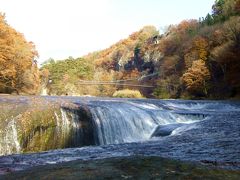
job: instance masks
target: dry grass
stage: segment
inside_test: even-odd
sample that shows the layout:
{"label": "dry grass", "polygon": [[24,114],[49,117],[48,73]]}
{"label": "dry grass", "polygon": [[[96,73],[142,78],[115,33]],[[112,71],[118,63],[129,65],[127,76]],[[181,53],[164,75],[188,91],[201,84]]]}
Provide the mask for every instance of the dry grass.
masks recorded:
{"label": "dry grass", "polygon": [[137,90],[133,90],[125,89],[123,90],[115,91],[115,94],[114,92],[113,97],[124,98],[144,98],[142,94]]}

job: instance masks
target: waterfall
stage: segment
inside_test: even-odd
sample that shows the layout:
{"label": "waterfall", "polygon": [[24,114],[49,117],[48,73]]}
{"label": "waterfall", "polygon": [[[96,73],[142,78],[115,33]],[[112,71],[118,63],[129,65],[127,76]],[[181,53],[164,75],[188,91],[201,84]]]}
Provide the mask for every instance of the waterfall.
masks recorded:
{"label": "waterfall", "polygon": [[[90,122],[88,118],[83,118],[81,117],[84,112],[80,109],[79,111],[77,110],[62,108],[60,108],[59,111],[53,111],[52,114],[43,114],[37,119],[21,119],[23,118],[21,114],[17,116],[6,119],[0,128],[0,155],[4,155],[16,153],[27,152],[43,151],[51,149],[65,148],[70,147],[78,147],[86,145],[95,144],[91,138],[92,130],[89,130],[89,132],[84,132],[83,128],[84,126],[83,121],[88,121]],[[50,118],[51,124],[43,120]],[[88,125],[85,125],[86,130]]]}
{"label": "waterfall", "polygon": [[106,106],[91,108],[91,111],[95,125],[96,129],[95,130],[100,144],[113,144],[127,142],[131,142],[140,140],[144,140],[148,139],[156,124],[152,118],[150,114],[135,108],[134,107],[130,108],[126,106],[121,106],[120,104],[117,108],[114,106],[110,106],[106,105]]}
{"label": "waterfall", "polygon": [[[60,107],[56,110],[49,111],[48,112],[28,117],[35,117],[31,119],[21,119],[21,115],[7,119],[1,124],[0,131],[0,155],[24,152],[28,152],[43,151],[51,149],[55,149],[73,147],[79,147],[93,145],[99,145],[114,144],[144,141],[149,140],[154,132],[161,126],[176,124],[189,124],[204,120],[210,116],[215,111],[219,111],[214,107],[221,107],[222,105],[216,102],[212,103],[200,103],[184,101],[172,101],[142,100],[96,99],[85,100],[75,98],[78,100],[76,106]],[[172,130],[169,135],[174,135],[195,127],[193,126],[183,126]],[[225,111],[232,110],[239,111],[238,106],[225,104]]]}
{"label": "waterfall", "polygon": [[[239,135],[240,129],[240,102],[218,101],[153,100],[149,99],[143,99],[139,100],[133,99],[88,98],[62,97],[45,97],[48,101],[44,105],[42,109],[36,113],[24,109],[13,114],[9,114],[12,110],[10,105],[4,115],[4,111],[0,111],[0,155],[28,152],[34,152],[47,151],[43,153],[36,153],[5,156],[0,158],[0,172],[8,172],[13,170],[29,168],[33,166],[57,163],[76,160],[80,160],[92,162],[94,160],[116,158],[121,160],[122,157],[157,156],[191,162],[197,162],[210,166],[223,168],[224,167],[234,170],[239,167],[240,157],[239,159],[240,139]],[[48,106],[49,101],[53,101],[61,99],[61,106]],[[45,106],[53,108],[49,111],[45,111]],[[71,103],[66,104],[66,100]],[[81,147],[83,148],[71,148],[73,147]],[[40,101],[34,101],[35,104]],[[21,105],[25,103],[21,101]]]}
{"label": "waterfall", "polygon": [[57,113],[55,112],[54,111],[54,115],[56,119],[57,127],[59,127],[61,122],[61,121]]}
{"label": "waterfall", "polygon": [[18,154],[20,151],[20,144],[18,140],[18,138],[16,126],[15,120],[11,120],[13,121],[10,121],[9,125],[11,128],[12,129],[12,133],[9,134],[8,132],[6,137],[10,138],[11,139],[12,137],[16,151]]}
{"label": "waterfall", "polygon": [[163,125],[175,123],[184,123],[189,124],[203,119],[206,117],[204,115],[192,114],[185,114],[175,113],[167,110],[156,104],[143,102],[135,102],[127,101],[123,102],[111,101],[102,101],[100,102],[96,102],[89,105],[90,110],[92,115],[92,119],[94,123],[95,128],[95,134],[97,134],[97,138],[96,142],[98,141],[100,145],[107,144],[115,144],[120,143],[142,141],[150,139],[151,136],[154,131],[159,125]]}
{"label": "waterfall", "polygon": [[12,152],[19,153],[21,150],[20,144],[18,140],[18,136],[16,123],[14,118],[12,118],[8,123],[6,127],[1,134],[3,136],[0,139],[0,155],[7,154],[11,154]]}

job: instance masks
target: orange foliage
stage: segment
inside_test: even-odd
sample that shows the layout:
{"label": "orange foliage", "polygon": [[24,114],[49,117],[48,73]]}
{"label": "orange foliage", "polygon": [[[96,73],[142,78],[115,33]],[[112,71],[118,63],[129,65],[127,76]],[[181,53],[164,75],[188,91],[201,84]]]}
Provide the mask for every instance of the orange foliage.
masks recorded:
{"label": "orange foliage", "polygon": [[168,75],[176,74],[177,72],[176,67],[178,63],[179,59],[179,57],[175,55],[176,56],[168,56],[164,58],[164,61],[162,67],[165,74],[165,75],[169,76]]}
{"label": "orange foliage", "polygon": [[201,60],[194,61],[191,68],[190,67],[184,75],[183,73],[182,80],[183,82],[186,86],[186,88],[190,93],[197,94],[207,95],[207,83],[210,79],[210,72],[206,65],[204,61],[200,59]]}
{"label": "orange foliage", "polygon": [[115,44],[111,46],[111,47],[104,50],[100,51],[96,54],[93,53],[88,55],[84,57],[85,59],[89,60],[93,58],[94,60],[94,64],[96,69],[101,68],[99,69],[104,69],[108,71],[113,70],[115,70],[116,66],[119,61],[121,65],[122,64],[128,62],[134,55],[134,51],[137,46],[141,45],[151,37],[152,37],[155,32],[156,35],[157,31],[156,28],[151,26],[147,26],[143,28],[140,31],[132,33],[128,38],[121,40]]}
{"label": "orange foliage", "polygon": [[196,38],[194,42],[196,50],[197,50],[199,55],[199,59],[203,59],[201,60],[205,61],[207,60],[208,52],[208,43],[206,39],[201,37],[197,37],[199,38]]}
{"label": "orange foliage", "polygon": [[[39,85],[39,78],[37,68],[32,68],[37,65],[35,63],[34,58],[38,55],[32,42],[27,42],[22,34],[16,31],[6,23],[4,15],[0,14],[0,92],[10,93],[14,91],[17,92],[22,91],[25,85],[30,83],[32,79],[32,84]],[[26,72],[35,74],[31,78],[26,79]],[[26,81],[25,83],[24,78]]]}

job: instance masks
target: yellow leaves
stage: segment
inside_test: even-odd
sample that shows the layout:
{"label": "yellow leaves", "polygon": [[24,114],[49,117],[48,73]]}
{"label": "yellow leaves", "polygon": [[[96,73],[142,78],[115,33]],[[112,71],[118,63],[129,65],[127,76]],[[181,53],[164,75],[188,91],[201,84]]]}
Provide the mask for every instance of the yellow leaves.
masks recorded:
{"label": "yellow leaves", "polygon": [[123,90],[119,90],[114,92],[113,97],[122,98],[143,98],[143,95],[139,92],[141,91],[136,90],[124,89]]}
{"label": "yellow leaves", "polygon": [[194,30],[197,26],[197,21],[195,20],[184,20],[178,25],[176,31],[177,29],[178,33],[183,33],[181,34],[188,33],[189,30]]}
{"label": "yellow leaves", "polygon": [[40,71],[40,75],[42,79],[50,77],[49,76],[49,70],[45,68],[44,68]]}
{"label": "yellow leaves", "polygon": [[27,69],[23,74],[21,78],[21,82],[25,85],[22,87],[22,91],[27,93],[30,94],[34,94],[39,91],[38,90],[40,83],[39,73],[37,69],[34,68],[34,65],[31,69]]}
{"label": "yellow leaves", "polygon": [[207,40],[201,37],[198,37],[194,42],[194,44],[199,54],[199,58],[204,61],[208,60],[207,59],[208,53],[208,44]]}
{"label": "yellow leaves", "polygon": [[187,69],[191,67],[192,66],[192,62],[197,59],[198,59],[198,52],[196,51],[192,51],[190,52],[185,54],[184,57],[185,66]]}
{"label": "yellow leaves", "polygon": [[188,69],[186,73],[182,76],[182,80],[184,84],[185,84],[188,91],[194,93],[201,93],[205,95],[207,95],[207,81],[210,80],[210,72],[206,65],[204,61],[200,59],[193,62],[192,67]]}
{"label": "yellow leaves", "polygon": [[184,58],[185,66],[186,68],[190,68],[195,60],[199,59],[204,61],[206,62],[208,58],[208,54],[209,48],[208,42],[205,38],[201,37],[197,37],[193,42],[193,44],[190,50],[186,53],[185,52]]}
{"label": "yellow leaves", "polygon": [[94,62],[94,63],[96,67],[97,68],[101,67],[104,62],[106,62],[104,58],[97,58],[99,59],[95,59]]}
{"label": "yellow leaves", "polygon": [[27,79],[25,74],[28,72],[32,75],[30,79],[35,79],[34,83],[36,84],[39,83],[37,76],[38,76],[36,69],[31,69],[34,65],[34,58],[36,57],[37,53],[34,46],[33,42],[27,42],[22,34],[17,32],[17,31],[7,24],[2,14],[0,14],[0,80],[1,84],[5,84],[8,88],[7,93],[12,93],[10,92],[17,89],[20,90],[23,88],[25,83],[29,84],[29,78],[26,83],[23,79]]}

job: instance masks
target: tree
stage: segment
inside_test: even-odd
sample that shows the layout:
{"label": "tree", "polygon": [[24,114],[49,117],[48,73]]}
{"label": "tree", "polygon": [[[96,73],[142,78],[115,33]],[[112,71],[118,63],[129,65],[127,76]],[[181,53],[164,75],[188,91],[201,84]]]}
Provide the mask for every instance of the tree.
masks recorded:
{"label": "tree", "polygon": [[32,94],[33,95],[39,92],[40,90],[40,80],[38,68],[36,66],[32,66],[31,69],[27,69],[23,74],[20,80],[21,80],[22,86],[22,92],[29,94]]}
{"label": "tree", "polygon": [[[32,67],[36,67],[36,61],[35,59],[38,55],[34,45],[32,42],[27,42],[22,34],[18,32],[10,26],[7,23],[3,14],[0,14],[0,92],[9,93],[16,92],[18,93],[23,92],[27,93],[27,87],[30,83],[28,81],[24,81],[26,72],[30,72],[33,73],[37,80],[39,76],[37,69]],[[39,81],[35,80],[36,86],[38,86]]]}
{"label": "tree", "polygon": [[199,60],[200,59],[204,61],[206,61],[208,56],[208,43],[206,39],[201,37],[197,37],[199,38],[196,38],[194,42],[196,50],[197,50],[199,56]]}
{"label": "tree", "polygon": [[[82,89],[87,89],[84,87],[79,87],[79,84],[78,86],[80,80],[85,80],[92,79],[93,77],[93,67],[92,62],[86,60],[82,58],[76,58],[78,59],[69,58],[71,59],[67,59],[60,61],[55,61],[51,60],[44,64],[41,68],[42,76],[41,75],[42,83],[46,85],[47,85],[50,94],[62,95],[63,94],[67,94],[70,89],[72,94],[81,94],[81,93],[85,94],[86,91]],[[50,84],[49,82],[50,79]]]}
{"label": "tree", "polygon": [[187,91],[191,94],[199,96],[203,96],[201,95],[207,96],[208,94],[208,82],[210,79],[210,72],[206,65],[204,61],[200,59],[201,60],[198,60],[194,61],[191,68],[190,67],[184,75],[183,73],[182,79],[183,83],[186,87]]}
{"label": "tree", "polygon": [[162,70],[164,74],[164,76],[169,76],[173,74],[176,74],[177,72],[177,68],[179,61],[180,57],[179,59],[179,56],[175,55],[173,56],[166,56],[163,61],[162,68]]}
{"label": "tree", "polygon": [[186,53],[184,56],[185,69],[186,67],[187,69],[191,67],[193,62],[194,61],[199,58],[197,50],[191,50],[191,51]]}
{"label": "tree", "polygon": [[204,20],[205,24],[207,24],[209,26],[214,24],[214,18],[212,17],[213,16],[208,13],[205,19]]}
{"label": "tree", "polygon": [[[109,84],[111,85],[105,84],[98,84],[97,87],[97,95],[100,96],[112,96],[115,91],[117,90],[116,86],[117,86],[117,84],[115,85]],[[95,73],[95,75],[94,79],[98,82],[110,82],[114,80],[115,80],[115,75],[114,71],[110,71],[109,73],[103,70],[101,71],[99,71]]]}

